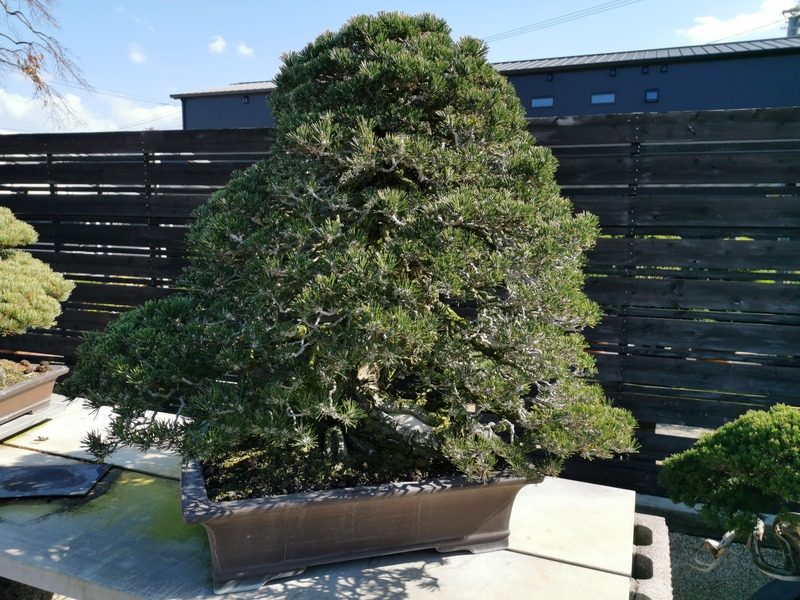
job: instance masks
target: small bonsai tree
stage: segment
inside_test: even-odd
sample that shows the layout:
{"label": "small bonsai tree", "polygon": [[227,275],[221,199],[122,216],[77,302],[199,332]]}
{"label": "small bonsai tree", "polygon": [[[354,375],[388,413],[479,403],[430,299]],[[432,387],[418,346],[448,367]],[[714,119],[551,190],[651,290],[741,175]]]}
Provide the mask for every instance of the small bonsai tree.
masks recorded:
{"label": "small bonsai tree", "polygon": [[[134,309],[84,344],[69,390],[88,398],[92,406],[114,404],[118,415],[105,444],[166,445],[213,464],[217,473],[237,465],[252,467],[252,474],[232,483],[239,493],[273,492],[457,473],[484,480],[499,469],[534,478],[554,472],[568,455],[603,456],[632,449],[632,415],[610,406],[599,387],[585,380],[595,368],[579,330],[598,321],[599,309],[582,294],[584,252],[597,238],[597,218],[587,213],[575,215],[553,179],[557,161],[529,135],[523,110],[511,85],[486,61],[486,45],[472,37],[453,42],[446,24],[435,17],[385,13],[354,18],[336,33],[327,32],[300,52],[286,54],[272,101],[278,135],[269,159],[237,175],[200,210],[189,237],[190,264],[182,280],[188,292]],[[153,408],[177,412],[191,419],[164,423],[147,415]],[[87,442],[101,455],[108,448],[96,435]]]}
{"label": "small bonsai tree", "polygon": [[[757,564],[768,574],[792,575],[800,579],[800,520],[796,511],[800,502],[800,409],[779,404],[766,411],[749,411],[716,431],[705,435],[690,449],[670,457],[664,463],[659,479],[673,500],[691,505],[702,504],[701,514],[710,526],[723,528],[728,531],[722,544],[712,543],[707,544],[717,558],[737,536],[747,538]],[[773,530],[776,536],[784,540],[785,561],[783,567],[773,567],[761,558],[758,544],[764,537],[763,520],[768,512],[778,513]]]}
{"label": "small bonsai tree", "polygon": [[[17,219],[7,207],[0,207],[0,336],[23,333],[32,328],[50,328],[61,311],[60,303],[66,300],[74,287],[73,283],[64,279],[61,275],[52,271],[47,264],[16,248],[35,243],[38,237],[33,227]],[[3,359],[0,363],[0,388],[19,382],[31,369]]]}

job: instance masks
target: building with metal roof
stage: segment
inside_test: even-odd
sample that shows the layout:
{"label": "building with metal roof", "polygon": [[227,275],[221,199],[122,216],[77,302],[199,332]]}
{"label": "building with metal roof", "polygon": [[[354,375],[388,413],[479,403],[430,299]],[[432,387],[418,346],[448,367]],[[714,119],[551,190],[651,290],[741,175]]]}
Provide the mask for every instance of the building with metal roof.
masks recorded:
{"label": "building with metal roof", "polygon": [[529,117],[563,116],[570,115],[752,108],[800,105],[800,36],[732,43],[714,44],[505,62],[493,65],[514,85]]}
{"label": "building with metal roof", "polygon": [[225,86],[192,92],[172,94],[171,98],[181,100],[183,129],[200,129],[274,127],[275,122],[266,98],[276,87],[272,81],[257,81],[237,83]]}
{"label": "building with metal roof", "polygon": [[[573,115],[800,106],[800,37],[781,38],[719,44],[712,44],[494,63],[495,68],[506,76],[516,89],[529,117],[569,116]],[[184,129],[244,127],[274,127],[274,120],[266,98],[276,86],[271,80],[236,84],[200,91],[176,94],[170,97],[182,100]]]}

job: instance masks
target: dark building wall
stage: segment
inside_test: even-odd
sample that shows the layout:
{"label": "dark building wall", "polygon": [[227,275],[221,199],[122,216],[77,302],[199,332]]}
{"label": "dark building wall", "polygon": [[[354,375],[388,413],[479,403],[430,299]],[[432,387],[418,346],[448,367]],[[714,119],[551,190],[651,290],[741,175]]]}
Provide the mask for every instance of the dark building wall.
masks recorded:
{"label": "dark building wall", "polygon": [[[260,127],[274,127],[275,124],[271,109],[267,103],[267,96],[263,93],[191,97],[182,98],[183,129],[243,128]],[[246,103],[242,100],[246,97],[248,99]]]}
{"label": "dark building wall", "polygon": [[[546,116],[689,110],[793,106],[800,105],[800,54],[795,54],[734,58],[714,60],[660,63],[654,62],[599,67],[570,71],[539,72],[530,74],[508,75],[530,117]],[[614,104],[590,104],[591,94],[616,93]],[[553,97],[553,107],[531,108],[532,98]],[[645,90],[658,90],[658,102],[645,102]]]}

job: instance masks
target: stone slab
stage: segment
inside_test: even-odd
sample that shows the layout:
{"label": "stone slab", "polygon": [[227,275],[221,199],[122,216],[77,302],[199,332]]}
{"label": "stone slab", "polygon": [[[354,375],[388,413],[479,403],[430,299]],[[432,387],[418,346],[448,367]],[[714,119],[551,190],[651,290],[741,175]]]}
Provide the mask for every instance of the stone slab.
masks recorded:
{"label": "stone slab", "polygon": [[[54,401],[45,409],[32,414],[28,414],[20,416],[0,425],[0,441],[2,441],[16,435],[25,430],[40,424],[57,416],[64,410],[64,404],[59,401]],[[52,394],[51,398],[59,399],[61,398]]]}
{"label": "stone slab", "polygon": [[65,465],[83,462],[69,457],[46,454],[25,449],[0,444],[0,468],[7,467],[33,466],[48,465]]}
{"label": "stone slab", "polygon": [[[0,575],[75,598],[113,600],[170,599],[220,599],[213,595],[210,574],[210,557],[203,528],[183,523],[180,513],[178,482],[128,471],[114,470],[115,479],[104,494],[96,495],[88,503],[28,501],[0,504]],[[597,600],[623,600],[628,599],[629,577],[510,551],[481,554],[421,552],[315,567],[296,577],[271,583],[259,591],[225,596],[229,600],[340,598],[449,598],[470,599],[534,597],[552,599],[591,598]]]}
{"label": "stone slab", "polygon": [[71,496],[86,496],[111,467],[103,465],[76,462],[70,465],[44,465],[7,467],[0,469],[0,499],[35,498]]}
{"label": "stone slab", "polygon": [[538,598],[550,600],[574,600],[578,598],[598,600],[628,599],[629,579],[622,576],[507,551],[499,551],[476,555],[466,554],[443,555],[432,552],[421,552],[317,567],[285,582],[276,582],[263,587],[254,598],[298,600],[315,600],[321,598],[344,598],[378,600],[389,598],[483,600],[509,598]]}
{"label": "stone slab", "polygon": [[555,478],[546,478],[542,483],[524,487],[516,498],[511,518],[509,548],[543,558],[576,564],[629,577],[631,573],[631,555],[636,495],[634,491]]}
{"label": "stone slab", "polygon": [[[83,406],[80,399],[67,404],[65,397],[53,394],[52,404],[62,406],[63,410],[56,418],[29,429],[14,437],[6,439],[3,443],[14,447],[90,461],[94,458],[82,447],[82,440],[89,431],[105,431],[112,411],[106,407],[94,412]],[[129,447],[121,447],[105,461],[111,465],[173,479],[180,479],[181,458],[169,452],[154,450],[145,452]]]}

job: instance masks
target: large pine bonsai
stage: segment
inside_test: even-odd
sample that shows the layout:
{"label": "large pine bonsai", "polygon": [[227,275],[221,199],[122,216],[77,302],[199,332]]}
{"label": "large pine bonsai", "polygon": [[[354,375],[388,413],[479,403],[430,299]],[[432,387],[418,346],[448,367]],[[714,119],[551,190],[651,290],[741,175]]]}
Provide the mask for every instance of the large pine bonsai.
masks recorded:
{"label": "large pine bonsai", "polygon": [[[514,89],[486,62],[486,46],[476,38],[450,39],[448,26],[436,17],[384,13],[354,18],[336,33],[325,33],[300,52],[286,54],[272,101],[278,136],[269,159],[237,175],[200,210],[189,238],[191,263],[183,279],[188,292],[130,311],[85,344],[70,389],[96,405],[113,404],[119,413],[109,441],[171,446],[217,466],[246,465],[264,484],[238,478],[233,485],[247,492],[280,491],[459,472],[480,480],[501,469],[529,477],[555,471],[565,456],[602,456],[631,449],[632,416],[609,406],[600,389],[583,379],[595,369],[579,330],[597,321],[599,309],[582,294],[584,252],[597,235],[596,218],[586,213],[575,216],[553,179],[556,162],[549,151],[534,144]],[[179,411],[191,420],[165,423],[146,418],[146,409]]]}

